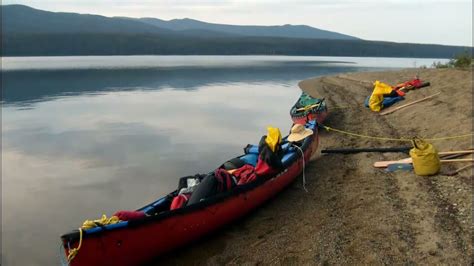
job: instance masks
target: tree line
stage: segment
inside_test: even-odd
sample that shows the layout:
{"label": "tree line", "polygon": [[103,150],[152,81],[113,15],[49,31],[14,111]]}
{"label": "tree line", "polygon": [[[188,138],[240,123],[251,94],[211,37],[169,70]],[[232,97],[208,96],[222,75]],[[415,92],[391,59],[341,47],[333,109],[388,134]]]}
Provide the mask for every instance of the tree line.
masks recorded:
{"label": "tree line", "polygon": [[182,37],[162,36],[154,34],[89,34],[85,33],[75,34],[20,34],[11,33],[2,35],[2,56],[52,56],[75,55],[295,55],[318,56],[348,56],[371,57],[407,57],[430,58],[451,58],[457,54],[467,51],[472,54],[472,47],[467,47],[421,44],[384,42],[378,41],[346,40],[302,39],[270,37],[224,37],[220,38],[192,37]]}

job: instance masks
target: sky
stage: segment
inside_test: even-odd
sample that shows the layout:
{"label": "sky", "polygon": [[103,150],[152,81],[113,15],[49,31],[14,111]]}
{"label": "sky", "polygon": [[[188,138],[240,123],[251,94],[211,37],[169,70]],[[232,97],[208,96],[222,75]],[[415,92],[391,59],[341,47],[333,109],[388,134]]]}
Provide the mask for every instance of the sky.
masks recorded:
{"label": "sky", "polygon": [[97,14],[107,16],[154,17],[167,20],[178,18],[191,18],[208,22],[227,24],[246,25],[264,25],[303,24],[318,28],[342,33],[368,40],[375,40],[416,43],[427,43],[472,46],[473,42],[472,29],[472,20],[473,6],[471,0],[272,0],[157,0],[7,0],[3,0],[1,4],[22,4],[43,10]]}

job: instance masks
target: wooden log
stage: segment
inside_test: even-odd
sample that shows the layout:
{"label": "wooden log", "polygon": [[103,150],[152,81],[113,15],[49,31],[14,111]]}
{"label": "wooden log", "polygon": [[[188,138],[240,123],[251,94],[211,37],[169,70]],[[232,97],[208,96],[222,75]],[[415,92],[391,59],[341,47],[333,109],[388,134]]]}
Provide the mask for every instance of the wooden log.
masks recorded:
{"label": "wooden log", "polygon": [[380,115],[386,115],[394,112],[401,109],[412,105],[418,103],[432,98],[440,94],[442,92],[438,92],[438,93],[432,95],[415,101],[393,108],[390,108],[384,111],[380,112]]}

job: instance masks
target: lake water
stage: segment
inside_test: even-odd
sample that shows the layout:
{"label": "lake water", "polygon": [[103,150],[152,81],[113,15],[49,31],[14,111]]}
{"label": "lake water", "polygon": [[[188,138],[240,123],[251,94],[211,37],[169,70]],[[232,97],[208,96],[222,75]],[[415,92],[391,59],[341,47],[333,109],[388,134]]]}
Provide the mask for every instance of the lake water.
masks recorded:
{"label": "lake water", "polygon": [[98,218],[103,213],[109,215],[120,209],[136,209],[176,188],[179,176],[208,172],[229,158],[239,155],[246,143],[256,143],[269,125],[280,127],[286,133],[290,126],[289,110],[301,93],[296,84],[302,79],[345,72],[368,71],[431,65],[434,59],[251,56],[117,56],[113,57],[40,57],[2,58],[2,265],[56,265],[59,258],[60,235],[80,226],[85,219]]}

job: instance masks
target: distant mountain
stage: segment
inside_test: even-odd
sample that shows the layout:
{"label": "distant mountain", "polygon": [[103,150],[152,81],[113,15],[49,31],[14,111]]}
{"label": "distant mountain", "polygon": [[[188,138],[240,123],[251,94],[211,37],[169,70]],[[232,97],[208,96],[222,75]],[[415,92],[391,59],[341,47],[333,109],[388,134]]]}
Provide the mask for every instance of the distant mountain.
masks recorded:
{"label": "distant mountain", "polygon": [[37,34],[44,33],[132,33],[152,33],[156,34],[171,33],[171,31],[140,22],[122,18],[112,18],[96,15],[86,15],[73,13],[53,12],[39,10],[22,5],[6,5],[1,7],[2,17],[2,33],[13,33],[17,34],[22,33],[33,33]]}
{"label": "distant mountain", "polygon": [[37,34],[42,33],[106,33],[155,34],[210,37],[251,36],[283,37],[294,38],[329,39],[350,39],[354,40],[358,38],[333,32],[326,31],[302,25],[266,26],[242,26],[215,24],[189,19],[176,19],[168,21],[152,18],[145,18],[137,19],[125,17],[108,17],[97,15],[57,12],[52,12],[35,9],[24,5],[1,5],[2,19],[2,29],[4,33],[33,33]]}
{"label": "distant mountain", "polygon": [[183,19],[175,19],[167,21],[154,18],[142,18],[138,20],[161,28],[178,31],[187,30],[205,30],[243,36],[274,37],[300,38],[317,39],[353,40],[358,40],[358,38],[351,36],[329,31],[319,29],[304,25],[263,26],[253,26],[233,25],[217,24],[204,22],[187,18]]}
{"label": "distant mountain", "polygon": [[1,6],[2,33],[1,38],[2,45],[1,56],[81,55],[208,55],[298,55],[343,56],[402,57],[416,57],[449,58],[465,50],[472,51],[472,47],[414,44],[370,41],[366,41],[342,34],[320,30],[306,26],[241,26],[214,24],[188,19],[166,21],[157,19],[147,18],[140,19],[121,17],[109,17],[71,13],[43,11],[20,5]]}

